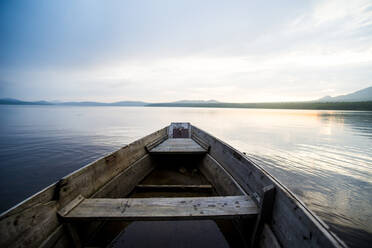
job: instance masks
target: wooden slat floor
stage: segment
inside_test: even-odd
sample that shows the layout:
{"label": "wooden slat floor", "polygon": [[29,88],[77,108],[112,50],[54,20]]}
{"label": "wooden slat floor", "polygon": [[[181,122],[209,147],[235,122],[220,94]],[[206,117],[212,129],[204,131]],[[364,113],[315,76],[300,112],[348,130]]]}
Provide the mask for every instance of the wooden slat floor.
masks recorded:
{"label": "wooden slat floor", "polygon": [[150,153],[157,154],[168,154],[172,153],[179,154],[187,154],[200,153],[204,153],[208,152],[193,140],[194,139],[188,138],[172,138],[166,140],[150,150]]}
{"label": "wooden slat floor", "polygon": [[258,210],[257,206],[249,196],[219,196],[217,197],[195,197],[173,198],[133,198],[111,199],[104,198],[86,199],[82,200],[78,205],[74,207],[68,212],[63,213],[62,217],[67,220],[80,220],[84,219],[99,220],[176,220],[199,219],[225,219],[241,217],[252,217],[258,215]]}

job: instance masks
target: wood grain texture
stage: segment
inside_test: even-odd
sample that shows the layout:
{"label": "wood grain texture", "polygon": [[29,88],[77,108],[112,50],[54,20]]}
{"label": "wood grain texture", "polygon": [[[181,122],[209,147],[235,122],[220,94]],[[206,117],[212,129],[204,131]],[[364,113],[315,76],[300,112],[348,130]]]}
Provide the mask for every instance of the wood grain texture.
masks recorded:
{"label": "wood grain texture", "polygon": [[263,229],[265,223],[270,223],[271,221],[272,212],[275,194],[275,188],[272,184],[268,186],[264,187],[262,200],[260,204],[260,212],[257,218],[251,241],[251,247],[255,247],[258,245],[260,236],[261,236]]}
{"label": "wood grain texture", "polygon": [[166,140],[167,138],[168,140],[168,136],[166,135],[164,136],[145,146],[145,147],[148,152],[155,147]]}
{"label": "wood grain texture", "polygon": [[210,147],[211,146],[205,143],[196,136],[192,136],[191,138],[203,148],[208,152],[209,152]]}
{"label": "wood grain texture", "polygon": [[251,161],[243,154],[217,138],[192,125],[192,136],[196,136],[205,143],[211,146],[209,153],[213,158],[221,164],[246,192],[251,194],[256,193],[262,198],[262,188],[271,184],[275,186],[276,192],[272,215],[272,222],[268,223],[272,231],[280,243],[284,247],[347,247],[335,234],[330,231],[328,226],[323,222],[313,213],[290,191],[282,184],[261,167]]}
{"label": "wood grain texture", "polygon": [[62,225],[58,226],[54,232],[46,238],[43,242],[39,247],[40,248],[50,248],[54,247],[56,243],[64,233],[65,232],[63,223]]}
{"label": "wood grain texture", "polygon": [[35,205],[20,212],[7,217],[2,224],[0,232],[0,247],[33,247],[37,244],[39,244],[51,234],[53,233],[54,229],[59,225],[56,211],[57,209],[57,205],[55,201],[46,202],[48,203]]}
{"label": "wood grain texture", "polygon": [[152,171],[156,167],[150,155],[146,155],[140,159],[127,168],[122,172],[116,176],[99,190],[91,196],[93,198],[116,198],[125,197],[134,189],[136,185]]}
{"label": "wood grain texture", "polygon": [[85,197],[89,197],[99,190],[103,186],[116,176],[135,162],[147,154],[145,147],[148,144],[162,138],[166,134],[167,128],[165,128],[132,143],[105,157],[100,159],[65,177],[60,182],[61,188],[59,192],[59,203],[63,206],[80,194]]}
{"label": "wood grain texture", "polygon": [[[87,198],[92,195],[105,185],[113,178],[135,162],[147,154],[145,147],[148,144],[158,139],[167,135],[167,127],[125,146],[117,151],[86,166],[74,172],[17,205],[0,215],[0,247],[37,247],[43,243],[48,237],[54,233],[61,224],[57,217],[57,210],[62,208],[73,199],[80,194]],[[56,246],[62,246],[66,247],[69,239],[64,233],[61,238],[57,241]]]}
{"label": "wood grain texture", "polygon": [[69,213],[72,209],[80,204],[84,199],[84,197],[80,195],[74,199],[68,204],[63,208],[58,211],[61,215],[65,215]]}
{"label": "wood grain texture", "polygon": [[212,189],[213,187],[213,186],[209,184],[201,185],[187,185],[189,184],[183,185],[154,185],[144,184],[143,184],[136,185],[136,188],[151,189],[149,190],[153,189],[157,190],[158,189],[170,189],[174,188],[176,189],[180,188],[181,190],[184,189]]}
{"label": "wood grain texture", "polygon": [[265,248],[279,248],[281,247],[275,236],[268,225],[266,224],[265,224],[260,238],[259,245],[258,247]]}
{"label": "wood grain texture", "polygon": [[[248,195],[228,172],[212,157],[208,153],[203,159],[199,165],[199,169],[211,184],[213,184],[216,191],[220,195],[224,196],[243,195]],[[250,236],[251,230],[248,230],[248,228],[251,224],[253,222],[252,219],[234,219],[233,223],[238,231],[242,240],[244,243],[244,247],[249,247],[250,243]]]}
{"label": "wood grain texture", "polygon": [[179,138],[175,139],[171,138],[172,139],[168,139],[156,146],[152,149],[150,151],[151,154],[183,154],[206,153],[207,151],[197,143],[193,140],[189,138]]}
{"label": "wood grain texture", "polygon": [[86,199],[67,214],[62,216],[65,220],[78,220],[89,219],[93,220],[97,219],[104,220],[169,220],[202,219],[227,218],[248,217],[254,217],[259,213],[256,205],[248,196],[229,196],[227,197],[196,197],[174,198],[134,198],[112,199],[104,199],[100,198],[94,199]]}
{"label": "wood grain texture", "polygon": [[183,191],[192,192],[212,192],[213,190],[213,186],[209,184],[201,185],[156,185],[142,184],[140,185],[136,185],[135,189],[137,190],[135,191],[151,192],[158,191],[163,192],[161,191],[172,192],[185,192]]}
{"label": "wood grain texture", "polygon": [[224,196],[247,195],[244,191],[235,181],[229,174],[214,158],[207,154],[203,159],[199,165],[199,169],[207,179],[212,184],[219,195]]}

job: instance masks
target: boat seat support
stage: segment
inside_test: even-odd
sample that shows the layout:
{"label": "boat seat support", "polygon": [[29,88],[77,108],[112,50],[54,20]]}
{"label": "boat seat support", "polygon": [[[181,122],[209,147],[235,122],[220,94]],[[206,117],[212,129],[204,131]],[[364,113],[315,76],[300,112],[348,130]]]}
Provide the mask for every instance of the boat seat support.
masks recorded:
{"label": "boat seat support", "polygon": [[257,218],[254,230],[252,235],[251,242],[251,247],[258,247],[258,244],[259,238],[263,230],[264,226],[265,223],[269,223],[271,219],[274,200],[275,194],[275,188],[273,185],[269,185],[263,188],[263,195],[262,199],[260,203],[260,212]]}

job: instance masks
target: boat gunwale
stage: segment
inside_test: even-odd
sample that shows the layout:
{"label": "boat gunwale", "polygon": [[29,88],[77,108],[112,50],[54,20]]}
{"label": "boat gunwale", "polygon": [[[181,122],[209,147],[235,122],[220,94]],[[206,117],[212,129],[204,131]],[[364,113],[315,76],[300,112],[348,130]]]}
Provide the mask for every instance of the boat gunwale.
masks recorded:
{"label": "boat gunwale", "polygon": [[[59,184],[62,180],[71,179],[83,174],[85,170],[92,166],[98,162],[103,159],[107,159],[114,155],[117,152],[123,149],[127,148],[134,143],[146,137],[150,136],[159,132],[165,129],[167,130],[166,135],[163,136],[155,140],[156,141],[162,139],[167,136],[169,126],[166,126],[151,133],[147,135],[141,137],[113,151],[104,153],[103,155],[89,163],[75,170],[60,178],[59,180],[52,183],[42,189],[16,204],[12,207],[0,213],[0,221],[5,218],[10,216],[21,212],[28,208],[29,208],[41,203],[32,204],[23,209],[20,209],[20,211],[13,212],[17,208],[31,200],[39,195],[41,195]],[[112,177],[112,178],[102,185],[102,187],[107,183],[111,181],[115,176]],[[137,161],[142,158],[142,157],[131,163],[132,165]]]}
{"label": "boat gunwale", "polygon": [[[331,242],[331,243],[337,247],[348,247],[343,240],[340,239],[336,234],[331,231],[329,226],[324,222],[311,210],[307,206],[288,188],[276,178],[267,171],[261,166],[251,160],[248,156],[217,137],[204,130],[193,125],[192,124],[190,128],[198,130],[213,138],[219,142],[224,146],[235,152],[245,159],[260,171],[280,189],[289,199],[294,201],[294,202],[303,212],[316,226]],[[230,176],[240,185],[240,187],[248,194],[252,192],[247,192],[241,184],[239,179],[238,181],[230,172]],[[200,137],[198,136],[191,130],[191,137],[195,136],[203,142],[208,143]],[[216,158],[214,158],[221,166],[225,168],[224,163]],[[256,197],[251,197],[254,199]],[[213,157],[210,153],[211,157]],[[213,145],[210,146],[213,147]]]}
{"label": "boat gunwale", "polygon": [[[82,167],[66,175],[56,182],[52,183],[1,213],[0,214],[0,227],[1,233],[0,246],[37,247],[53,236],[55,232],[64,223],[57,217],[57,211],[68,203],[70,198],[76,193],[89,197],[99,190],[119,174],[127,169],[130,165],[134,164],[148,153],[145,146],[150,143],[167,135],[169,125],[134,140],[128,144],[111,152],[107,153]],[[84,181],[84,171],[90,179]],[[68,185],[73,185],[66,191],[65,185],[66,181]],[[66,243],[66,232],[61,239]],[[39,218],[35,225],[33,221],[35,217]],[[45,212],[43,208],[49,208]],[[117,160],[116,155],[121,159]],[[70,192],[72,188],[75,192]]]}

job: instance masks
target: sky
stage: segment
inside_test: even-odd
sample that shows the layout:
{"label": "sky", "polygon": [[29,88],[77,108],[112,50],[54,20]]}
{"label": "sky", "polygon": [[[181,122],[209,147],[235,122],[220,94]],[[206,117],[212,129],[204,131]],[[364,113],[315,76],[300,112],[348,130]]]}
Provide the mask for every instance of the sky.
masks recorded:
{"label": "sky", "polygon": [[327,95],[335,96],[349,93],[372,85],[372,0],[249,1],[188,0],[184,1],[160,0],[154,1],[66,0],[62,1],[38,0],[1,0],[0,5],[0,98],[7,97],[29,100],[93,101],[111,102],[125,100],[139,100],[151,102],[161,102],[181,100],[207,100],[212,99],[228,102],[303,101],[316,99]]}

